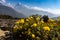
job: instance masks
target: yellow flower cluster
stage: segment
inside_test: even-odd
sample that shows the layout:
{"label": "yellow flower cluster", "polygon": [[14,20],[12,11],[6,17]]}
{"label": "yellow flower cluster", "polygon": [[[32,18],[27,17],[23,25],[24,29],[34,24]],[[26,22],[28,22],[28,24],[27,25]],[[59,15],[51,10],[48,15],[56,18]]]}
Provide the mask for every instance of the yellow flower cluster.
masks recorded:
{"label": "yellow flower cluster", "polygon": [[35,36],[36,35],[32,34],[32,38],[35,38]]}
{"label": "yellow flower cluster", "polygon": [[[43,36],[46,32],[47,35],[49,31],[50,33],[51,29],[55,30],[56,28],[56,30],[60,28],[57,26],[57,23],[59,22],[55,22],[55,20],[49,19],[48,22],[45,23],[42,19],[40,22],[40,17],[39,16],[35,17],[31,16],[28,18],[23,18],[25,19],[22,18],[18,20],[15,24],[14,29],[13,27],[14,32],[18,32],[19,29],[23,35],[24,34],[29,36],[27,37],[32,37],[33,39],[34,40],[37,38],[38,39],[40,39],[39,34],[40,36],[42,31],[43,33],[42,32]],[[58,25],[60,26],[59,24]],[[22,30],[23,31],[21,31],[21,30]],[[45,32],[45,33],[44,34],[44,32]]]}
{"label": "yellow flower cluster", "polygon": [[23,24],[24,23],[24,19],[21,19],[17,21],[16,24],[22,23]]}
{"label": "yellow flower cluster", "polygon": [[37,25],[37,23],[33,23],[33,25],[31,26],[36,27]]}
{"label": "yellow flower cluster", "polygon": [[23,24],[24,23],[24,19],[21,19],[20,22],[21,23]]}
{"label": "yellow flower cluster", "polygon": [[46,26],[42,28],[46,31],[50,31],[50,28],[47,26]]}
{"label": "yellow flower cluster", "polygon": [[[31,26],[37,28],[39,24],[39,27],[41,27],[45,30],[51,31],[50,30],[49,26],[55,26],[58,24],[54,23],[54,20],[50,19],[49,18],[48,23],[44,23],[44,21],[43,20],[39,21],[40,19],[40,17],[38,15],[35,19],[33,16],[29,16],[31,17],[24,19],[22,18],[18,20],[15,24],[16,24],[18,28],[22,29],[22,25],[23,26],[25,26],[23,28],[28,27],[26,26],[31,27]],[[48,26],[46,26],[47,24]],[[45,27],[42,27],[43,26]],[[17,29],[17,28],[16,27],[16,29]]]}

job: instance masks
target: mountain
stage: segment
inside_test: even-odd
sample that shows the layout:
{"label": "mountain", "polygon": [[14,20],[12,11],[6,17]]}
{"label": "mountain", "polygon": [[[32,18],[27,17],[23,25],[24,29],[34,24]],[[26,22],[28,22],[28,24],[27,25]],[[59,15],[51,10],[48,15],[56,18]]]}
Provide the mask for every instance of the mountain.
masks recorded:
{"label": "mountain", "polygon": [[55,20],[60,19],[60,16],[56,17],[51,18]]}
{"label": "mountain", "polygon": [[24,15],[23,14],[18,12],[12,8],[4,5],[0,3],[0,15],[7,15],[11,16],[15,18],[22,18],[26,16]]}
{"label": "mountain", "polygon": [[20,12],[27,16],[34,14],[44,15],[48,15],[50,17],[54,17],[55,15],[49,12],[41,10],[40,11],[32,9],[26,7],[25,5],[21,4],[17,3],[19,4],[16,4],[15,9],[16,10],[19,12]]}
{"label": "mountain", "polygon": [[58,17],[54,17],[50,19],[57,20]]}

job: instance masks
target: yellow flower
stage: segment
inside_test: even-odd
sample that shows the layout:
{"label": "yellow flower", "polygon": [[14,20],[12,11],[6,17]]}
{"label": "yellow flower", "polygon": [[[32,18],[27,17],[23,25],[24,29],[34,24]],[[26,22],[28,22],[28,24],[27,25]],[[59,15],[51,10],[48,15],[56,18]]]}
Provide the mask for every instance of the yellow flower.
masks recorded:
{"label": "yellow flower", "polygon": [[39,16],[38,18],[37,16],[36,20],[40,20]]}
{"label": "yellow flower", "polygon": [[33,25],[32,26],[36,27],[37,25],[37,23],[33,23]]}
{"label": "yellow flower", "polygon": [[13,29],[14,33],[15,31],[16,33],[18,28],[16,24]]}
{"label": "yellow flower", "polygon": [[19,29],[22,29],[22,26],[19,26]]}
{"label": "yellow flower", "polygon": [[24,23],[24,19],[21,19],[20,22],[21,23],[23,24]]}
{"label": "yellow flower", "polygon": [[50,31],[50,28],[47,26],[46,26],[42,28],[46,31]]}
{"label": "yellow flower", "polygon": [[16,23],[18,26],[19,22],[19,21],[17,21]]}
{"label": "yellow flower", "polygon": [[31,33],[31,29],[29,28],[27,32],[28,32],[28,35],[32,34]]}
{"label": "yellow flower", "polygon": [[26,22],[24,25],[24,26],[28,26],[30,24]]}
{"label": "yellow flower", "polygon": [[31,15],[30,18],[33,18]]}
{"label": "yellow flower", "polygon": [[41,23],[44,23],[44,21],[41,21]]}
{"label": "yellow flower", "polygon": [[29,21],[29,19],[26,19],[26,21]]}
{"label": "yellow flower", "polygon": [[32,38],[35,38],[35,36],[36,35],[32,34]]}
{"label": "yellow flower", "polygon": [[32,20],[34,18],[31,16],[27,19]]}

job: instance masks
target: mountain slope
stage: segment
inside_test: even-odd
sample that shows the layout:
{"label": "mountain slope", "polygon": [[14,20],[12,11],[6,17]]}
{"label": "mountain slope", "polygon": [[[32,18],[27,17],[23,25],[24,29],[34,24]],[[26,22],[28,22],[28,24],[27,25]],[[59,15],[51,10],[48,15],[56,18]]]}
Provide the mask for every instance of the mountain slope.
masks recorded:
{"label": "mountain slope", "polygon": [[21,18],[26,16],[24,15],[23,14],[16,11],[12,8],[6,6],[0,3],[0,15],[9,15],[15,18]]}
{"label": "mountain slope", "polygon": [[48,15],[50,17],[54,17],[54,14],[41,10],[40,11],[32,9],[27,8],[25,5],[21,4],[17,4],[15,7],[15,11],[16,10],[19,12],[24,13],[24,15],[28,16],[34,14],[46,15]]}

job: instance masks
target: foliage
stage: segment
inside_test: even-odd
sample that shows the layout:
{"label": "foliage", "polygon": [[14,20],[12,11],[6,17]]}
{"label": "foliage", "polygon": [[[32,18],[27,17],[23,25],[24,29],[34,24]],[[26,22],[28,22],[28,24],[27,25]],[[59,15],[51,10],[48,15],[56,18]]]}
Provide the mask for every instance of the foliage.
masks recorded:
{"label": "foliage", "polygon": [[13,19],[13,17],[8,15],[0,15],[0,19]]}
{"label": "foliage", "polygon": [[[26,19],[22,18],[20,19],[16,22],[14,28],[13,26],[13,31],[15,35],[19,35],[15,37],[18,37],[22,40],[60,40],[59,36],[60,38],[60,23],[59,25],[58,20],[56,21],[49,18],[46,23],[45,21],[44,23],[44,20],[40,20],[41,16],[35,15],[37,16],[31,16],[28,18],[24,18]],[[44,19],[45,19],[45,18],[44,17]]]}

